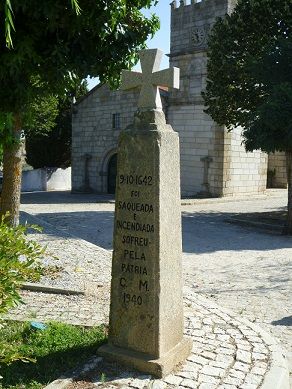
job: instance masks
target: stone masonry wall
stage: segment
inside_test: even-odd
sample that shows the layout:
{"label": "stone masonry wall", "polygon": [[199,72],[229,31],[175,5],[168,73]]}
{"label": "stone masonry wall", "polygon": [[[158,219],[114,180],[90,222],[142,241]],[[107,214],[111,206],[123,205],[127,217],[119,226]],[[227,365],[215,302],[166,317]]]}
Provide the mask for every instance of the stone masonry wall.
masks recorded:
{"label": "stone masonry wall", "polygon": [[[138,92],[111,91],[106,85],[96,88],[75,106],[75,112],[73,116],[72,141],[72,192],[81,192],[92,191],[102,193],[107,193],[107,164],[110,158],[116,152],[118,137],[121,129],[113,129],[112,122],[112,115],[116,113],[120,113],[120,127],[124,128],[132,122],[134,114],[137,108],[136,104],[138,96]],[[86,159],[87,164],[88,184],[86,182]]]}
{"label": "stone masonry wall", "polygon": [[277,152],[269,154],[268,159],[268,186],[272,188],[287,188],[287,181],[286,164],[286,160],[285,153],[281,152]]}
{"label": "stone masonry wall", "polygon": [[[124,129],[133,122],[133,118],[137,108],[137,103],[139,95],[139,90],[129,91],[111,90],[105,85],[101,86],[97,86],[75,105],[73,114],[72,125],[72,192],[87,192],[108,193],[108,164],[110,159],[117,151],[118,138],[121,130]],[[120,129],[113,129],[112,118],[115,113],[120,113]],[[162,92],[162,102],[164,107],[164,111],[167,111],[166,102]]]}
{"label": "stone masonry wall", "polygon": [[[204,0],[200,2],[181,0],[180,2],[174,1],[171,6],[171,32],[170,65],[181,68],[181,83],[180,90],[170,92],[166,112],[168,121],[179,134],[180,138],[181,166],[181,196],[232,196],[238,194],[259,193],[265,190],[267,161],[266,155],[259,153],[246,153],[241,143],[240,130],[236,129],[230,133],[215,123],[204,111],[204,103],[200,93],[205,88],[207,59],[207,40],[208,34],[216,18],[232,11],[236,0]],[[101,193],[108,193],[108,162],[116,150],[120,129],[112,129],[112,115],[120,112],[121,130],[131,123],[137,107],[138,91],[110,91],[107,86],[98,86],[74,107],[72,142],[72,192],[94,191]]]}
{"label": "stone masonry wall", "polygon": [[179,132],[181,144],[181,167],[182,195],[187,196],[197,195],[208,196],[227,196],[248,193],[258,193],[265,190],[267,158],[257,153],[246,153],[241,143],[240,130],[235,130],[230,134],[224,128],[217,125],[204,111],[204,103],[200,93],[205,88],[207,59],[207,42],[208,34],[216,18],[231,12],[236,2],[232,0],[204,0],[200,2],[188,1],[173,2],[171,6],[171,36],[170,65],[181,68],[181,86],[179,91],[171,91],[169,102],[169,122]]}
{"label": "stone masonry wall", "polygon": [[223,196],[228,196],[263,193],[266,189],[267,167],[267,154],[258,151],[252,152],[246,152],[242,143],[241,128],[237,128],[229,132],[225,130],[224,155],[224,163]]}

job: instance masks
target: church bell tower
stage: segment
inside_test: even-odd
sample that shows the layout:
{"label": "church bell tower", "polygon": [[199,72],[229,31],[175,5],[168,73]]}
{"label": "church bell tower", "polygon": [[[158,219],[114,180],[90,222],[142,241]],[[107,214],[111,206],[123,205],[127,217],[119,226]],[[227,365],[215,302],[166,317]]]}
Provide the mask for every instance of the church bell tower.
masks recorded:
{"label": "church bell tower", "polygon": [[[235,130],[230,133],[223,127],[216,124],[204,111],[204,103],[201,93],[205,88],[207,72],[207,51],[208,35],[216,19],[232,12],[236,4],[236,0],[203,0],[199,2],[195,0],[176,0],[171,3],[170,65],[180,68],[181,74],[179,91],[171,91],[169,97],[168,117],[170,123],[179,133],[181,141],[181,167],[182,195],[187,196],[199,195],[204,196],[228,196],[246,190],[238,184],[238,176],[245,174],[242,168],[246,170],[246,177],[245,188],[249,187],[253,192],[260,192],[265,189],[265,180],[260,177],[264,170],[259,165],[257,171],[253,170],[254,180],[248,178],[251,158],[245,151],[241,144],[240,130]],[[263,165],[261,157],[257,156],[256,164]]]}

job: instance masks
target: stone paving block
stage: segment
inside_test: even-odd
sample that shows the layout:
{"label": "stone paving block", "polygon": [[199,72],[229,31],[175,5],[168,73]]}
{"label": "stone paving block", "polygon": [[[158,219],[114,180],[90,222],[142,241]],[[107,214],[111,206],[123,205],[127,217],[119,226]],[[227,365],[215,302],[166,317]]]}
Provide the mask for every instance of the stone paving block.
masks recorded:
{"label": "stone paving block", "polygon": [[217,387],[217,385],[215,385],[208,383],[202,383],[199,385],[199,389],[216,389]]}
{"label": "stone paving block", "polygon": [[266,354],[261,353],[257,353],[253,352],[252,355],[252,359],[255,361],[259,360],[260,361],[265,361],[267,358],[267,354],[265,353]]}
{"label": "stone paving block", "polygon": [[225,370],[222,368],[215,367],[211,366],[203,366],[203,369],[201,370],[202,374],[207,374],[205,375],[216,377],[220,377],[224,376]]}
{"label": "stone paving block", "polygon": [[153,381],[150,385],[151,389],[165,389],[167,388],[167,384],[166,383],[161,381],[162,380],[157,380]]}
{"label": "stone paving block", "polygon": [[[131,383],[131,387],[139,389],[143,389],[149,385],[150,380],[149,379],[143,380],[145,379],[139,379],[138,378],[134,379]],[[117,384],[119,384],[119,380],[117,380]]]}
{"label": "stone paving block", "polygon": [[183,387],[189,388],[193,389],[194,385],[194,381],[190,379],[184,379],[181,383],[180,385]]}
{"label": "stone paving block", "polygon": [[251,368],[249,364],[237,361],[236,361],[233,366],[234,369],[237,370],[245,372],[248,372],[250,369]]}
{"label": "stone paving block", "polygon": [[231,363],[227,361],[222,361],[214,360],[216,361],[211,361],[209,365],[209,366],[217,368],[226,369],[233,363],[231,361]]}
{"label": "stone paving block", "polygon": [[246,351],[250,352],[252,348],[251,345],[252,344],[238,344],[238,350]]}
{"label": "stone paving block", "polygon": [[233,355],[217,354],[216,358],[216,362],[222,362],[226,364],[229,364],[234,363],[235,360]]}
{"label": "stone paving block", "polygon": [[236,359],[237,361],[250,364],[251,362],[251,353],[247,351],[242,350],[238,350],[236,354]]}
{"label": "stone paving block", "polygon": [[183,381],[182,377],[177,376],[173,375],[168,375],[170,376],[165,377],[164,381],[169,384],[174,385],[181,385],[179,384]]}
{"label": "stone paving block", "polygon": [[233,355],[234,353],[234,349],[232,348],[226,348],[221,347],[217,349],[216,348],[216,352],[219,354],[228,355]]}
{"label": "stone paving block", "polygon": [[226,378],[225,378],[223,382],[224,384],[228,384],[233,385],[237,387],[239,387],[239,385],[243,383],[243,379],[234,377],[230,377],[230,376]]}
{"label": "stone paving block", "polygon": [[241,385],[240,389],[257,389],[258,387],[259,386],[255,384],[245,383]]}
{"label": "stone paving block", "polygon": [[251,373],[253,374],[260,375],[264,375],[266,371],[266,368],[262,368],[254,366],[253,368],[252,366]]}
{"label": "stone paving block", "polygon": [[241,371],[237,370],[236,370],[232,368],[229,372],[229,376],[232,377],[240,379],[244,379],[246,375],[247,374]]}
{"label": "stone paving block", "polygon": [[212,352],[208,351],[203,351],[199,354],[203,357],[211,360],[214,360],[216,356],[216,354]]}
{"label": "stone paving block", "polygon": [[248,383],[253,384],[260,385],[263,380],[263,376],[250,373],[248,373],[245,378],[244,383]]}
{"label": "stone paving block", "polygon": [[213,376],[202,374],[200,373],[198,376],[198,380],[199,384],[200,382],[212,384],[219,384],[220,380],[218,376]]}
{"label": "stone paving block", "polygon": [[200,356],[198,355],[192,354],[186,359],[189,361],[191,361],[197,364],[204,365],[208,364],[209,360],[206,358]]}

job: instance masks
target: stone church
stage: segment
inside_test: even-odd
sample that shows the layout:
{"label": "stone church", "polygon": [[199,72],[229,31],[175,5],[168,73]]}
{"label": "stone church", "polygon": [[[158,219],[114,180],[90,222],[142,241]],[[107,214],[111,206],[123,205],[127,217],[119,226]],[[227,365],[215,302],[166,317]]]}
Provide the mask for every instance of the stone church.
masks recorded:
{"label": "stone church", "polygon": [[[171,33],[169,58],[171,66],[179,67],[181,72],[180,87],[179,91],[160,89],[166,119],[179,134],[180,140],[181,170],[181,188],[182,196],[225,196],[248,195],[263,193],[266,189],[268,172],[271,186],[286,187],[285,160],[280,153],[269,156],[259,151],[247,153],[242,145],[241,128],[236,128],[230,132],[215,123],[204,111],[204,105],[201,93],[205,86],[207,54],[207,36],[216,18],[232,12],[236,0],[203,0],[199,2],[182,0],[178,3],[174,0],[171,5]],[[107,85],[98,85],[75,104],[73,113],[72,146],[72,192],[114,193],[117,161],[117,145],[119,133],[132,122],[137,106],[139,90],[127,91],[111,91]]]}

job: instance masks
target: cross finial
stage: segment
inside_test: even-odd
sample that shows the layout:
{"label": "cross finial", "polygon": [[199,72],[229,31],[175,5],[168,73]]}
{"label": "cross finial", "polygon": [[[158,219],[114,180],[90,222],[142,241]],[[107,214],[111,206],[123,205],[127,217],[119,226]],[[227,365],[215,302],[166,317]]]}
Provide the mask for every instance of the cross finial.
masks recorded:
{"label": "cross finial", "polygon": [[178,89],[179,87],[179,69],[175,67],[159,71],[160,66],[163,54],[161,50],[157,49],[141,50],[139,54],[141,64],[142,72],[122,71],[122,84],[121,89],[126,90],[135,88],[141,86],[141,90],[138,105],[139,110],[162,110],[162,105],[158,86],[170,87]]}

